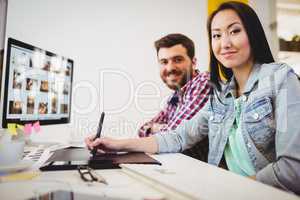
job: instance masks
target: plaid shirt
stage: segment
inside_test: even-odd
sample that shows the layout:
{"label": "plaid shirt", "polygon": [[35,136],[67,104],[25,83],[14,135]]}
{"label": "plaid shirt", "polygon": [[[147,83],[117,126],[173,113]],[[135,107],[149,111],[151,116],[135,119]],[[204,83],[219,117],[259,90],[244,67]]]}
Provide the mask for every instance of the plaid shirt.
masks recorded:
{"label": "plaid shirt", "polygon": [[167,125],[163,127],[159,130],[162,131],[177,129],[175,128],[184,120],[190,120],[205,104],[207,102],[210,88],[209,83],[208,85],[209,73],[207,72],[203,73],[197,72],[197,75],[191,80],[184,85],[179,91],[175,91],[168,101],[166,107],[157,114],[153,119],[146,123],[139,129],[138,134],[141,137],[146,137],[155,133],[151,132],[151,125],[155,123]]}

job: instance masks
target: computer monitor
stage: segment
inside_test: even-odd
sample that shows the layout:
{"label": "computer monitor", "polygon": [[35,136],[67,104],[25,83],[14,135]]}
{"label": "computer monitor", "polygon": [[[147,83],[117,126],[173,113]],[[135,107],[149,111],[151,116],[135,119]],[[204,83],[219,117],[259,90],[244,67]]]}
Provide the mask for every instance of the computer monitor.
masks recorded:
{"label": "computer monitor", "polygon": [[9,37],[7,45],[6,66],[4,90],[2,127],[6,128],[8,123],[13,123],[24,124],[39,121],[41,125],[69,123],[70,121],[72,89],[73,69],[73,60],[66,58],[42,49]]}

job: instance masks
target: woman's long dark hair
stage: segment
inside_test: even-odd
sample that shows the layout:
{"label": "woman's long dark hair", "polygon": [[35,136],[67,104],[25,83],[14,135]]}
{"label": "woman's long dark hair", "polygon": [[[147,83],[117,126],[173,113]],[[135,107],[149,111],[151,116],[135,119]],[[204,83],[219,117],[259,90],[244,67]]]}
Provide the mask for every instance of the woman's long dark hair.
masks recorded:
{"label": "woman's long dark hair", "polygon": [[207,24],[207,28],[209,40],[210,60],[210,80],[212,84],[217,90],[221,91],[220,80],[221,80],[220,71],[227,80],[231,78],[233,74],[232,70],[223,66],[216,58],[213,52],[211,44],[212,39],[211,32],[211,25],[212,21],[216,14],[221,11],[229,9],[235,11],[241,20],[246,31],[249,41],[251,49],[251,53],[253,57],[255,63],[270,63],[275,61],[273,57],[265,35],[263,28],[259,19],[256,13],[251,7],[246,4],[233,1],[229,1],[231,2],[226,2],[220,5],[217,10],[212,13],[208,19]]}

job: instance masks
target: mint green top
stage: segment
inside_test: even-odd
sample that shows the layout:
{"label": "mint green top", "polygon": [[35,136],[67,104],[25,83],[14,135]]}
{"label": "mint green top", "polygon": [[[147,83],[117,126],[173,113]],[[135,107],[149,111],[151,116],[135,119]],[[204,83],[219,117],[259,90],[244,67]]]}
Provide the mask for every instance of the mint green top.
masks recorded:
{"label": "mint green top", "polygon": [[242,99],[240,97],[234,100],[235,118],[235,122],[233,126],[230,130],[229,137],[228,141],[226,145],[224,154],[228,169],[233,172],[239,174],[243,176],[250,176],[255,175],[255,170],[253,165],[251,161],[245,145],[247,145],[245,143],[242,135],[241,122],[240,118],[241,118]]}

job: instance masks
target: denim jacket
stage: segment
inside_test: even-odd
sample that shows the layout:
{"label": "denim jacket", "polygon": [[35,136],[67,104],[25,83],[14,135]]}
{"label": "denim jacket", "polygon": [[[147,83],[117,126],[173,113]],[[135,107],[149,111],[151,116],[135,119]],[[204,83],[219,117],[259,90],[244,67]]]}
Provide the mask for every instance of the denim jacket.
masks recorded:
{"label": "denim jacket", "polygon": [[[279,63],[273,63],[269,64],[255,64],[251,73],[245,87],[245,90],[242,96],[244,103],[241,113],[241,122],[242,134],[252,163],[256,172],[256,179],[264,183],[300,194],[300,123],[300,91],[300,83],[296,75],[292,69],[285,64]],[[209,139],[209,148],[208,163],[218,166],[223,155],[225,146],[227,142],[230,129],[234,122],[234,97],[236,85],[233,77],[231,81],[222,85],[222,92],[215,91],[213,96],[203,109],[190,120],[183,123],[175,130],[155,135],[159,148],[159,152],[179,152],[191,147],[207,135]]]}

